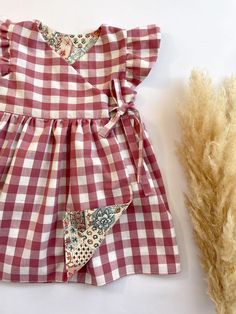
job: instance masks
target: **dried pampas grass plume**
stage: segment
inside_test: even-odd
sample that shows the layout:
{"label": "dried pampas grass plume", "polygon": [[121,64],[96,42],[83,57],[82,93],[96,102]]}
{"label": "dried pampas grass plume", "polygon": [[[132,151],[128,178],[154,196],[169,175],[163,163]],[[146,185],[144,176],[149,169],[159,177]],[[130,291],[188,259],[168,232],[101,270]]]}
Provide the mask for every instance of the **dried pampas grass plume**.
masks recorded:
{"label": "dried pampas grass plume", "polygon": [[189,190],[185,194],[185,202],[192,222],[194,238],[199,249],[200,261],[205,272],[208,285],[208,295],[213,300],[217,313],[228,314],[236,313],[236,77],[227,78],[219,87],[214,86],[209,75],[198,70],[192,70],[184,101],[177,108],[178,121],[181,128],[181,139],[177,144],[177,153],[186,175]]}

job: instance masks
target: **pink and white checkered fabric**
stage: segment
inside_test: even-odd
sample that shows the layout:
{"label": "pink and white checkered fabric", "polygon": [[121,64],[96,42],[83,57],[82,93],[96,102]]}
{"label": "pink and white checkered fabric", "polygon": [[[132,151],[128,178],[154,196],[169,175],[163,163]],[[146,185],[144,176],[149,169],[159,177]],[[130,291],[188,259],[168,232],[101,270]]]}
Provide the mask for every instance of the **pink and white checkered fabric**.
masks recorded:
{"label": "pink and white checkered fabric", "polygon": [[[101,31],[98,39],[75,63],[70,63],[53,49],[42,35],[39,27],[40,21],[36,19],[17,22],[4,18],[0,23],[0,223],[0,280],[25,282],[77,282],[98,285],[103,285],[129,274],[174,274],[180,272],[180,259],[172,217],[168,204],[162,178],[150,139],[144,124],[141,120],[134,103],[136,93],[135,89],[147,76],[157,59],[160,42],[160,28],[154,24],[132,28],[128,30],[102,23],[96,31]],[[93,211],[118,204],[127,205],[118,219],[107,232],[103,240],[83,266],[68,277],[65,256],[65,229],[63,218],[66,212],[85,212],[89,209]]]}

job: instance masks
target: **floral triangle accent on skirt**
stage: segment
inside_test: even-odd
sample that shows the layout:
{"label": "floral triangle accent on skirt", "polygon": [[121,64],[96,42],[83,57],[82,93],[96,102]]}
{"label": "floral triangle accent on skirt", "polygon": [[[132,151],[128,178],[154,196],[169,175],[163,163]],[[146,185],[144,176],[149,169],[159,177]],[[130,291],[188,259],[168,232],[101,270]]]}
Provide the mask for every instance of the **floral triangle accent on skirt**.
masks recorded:
{"label": "floral triangle accent on skirt", "polygon": [[87,263],[101,243],[110,229],[112,228],[115,223],[130,204],[132,200],[130,202],[123,204],[110,205],[108,206],[80,211],[66,211],[63,218],[63,219],[65,250],[65,257],[67,273],[67,278],[70,279],[74,273],[82,268]]}

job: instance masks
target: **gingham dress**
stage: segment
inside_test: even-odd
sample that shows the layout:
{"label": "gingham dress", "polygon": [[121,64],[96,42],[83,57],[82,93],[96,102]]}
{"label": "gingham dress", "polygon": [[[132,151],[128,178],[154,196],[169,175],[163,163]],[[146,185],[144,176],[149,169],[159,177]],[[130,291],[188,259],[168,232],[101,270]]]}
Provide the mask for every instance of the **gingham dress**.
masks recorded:
{"label": "gingham dress", "polygon": [[129,274],[174,274],[180,272],[180,261],[174,226],[161,175],[150,139],[135,104],[136,87],[145,79],[156,61],[160,44],[160,29],[155,23],[127,29],[102,23],[95,31],[83,34],[68,34],[57,31],[37,19],[16,22],[4,17],[0,22],[0,226],[0,279],[5,281],[24,282],[76,282],[97,285],[103,285]]}

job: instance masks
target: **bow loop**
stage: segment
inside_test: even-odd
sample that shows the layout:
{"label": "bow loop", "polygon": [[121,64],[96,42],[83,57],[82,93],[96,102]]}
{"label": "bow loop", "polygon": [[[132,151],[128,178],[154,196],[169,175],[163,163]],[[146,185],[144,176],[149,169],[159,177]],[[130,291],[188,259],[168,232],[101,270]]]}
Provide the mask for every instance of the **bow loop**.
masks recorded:
{"label": "bow loop", "polygon": [[124,97],[122,93],[122,89],[121,84],[119,79],[112,79],[110,83],[110,88],[111,96],[116,105],[114,108],[114,106],[109,108],[109,113],[114,112],[116,113],[110,118],[110,119],[106,125],[105,125],[101,128],[100,129],[98,133],[101,137],[107,137],[111,130],[114,128],[120,117],[128,111],[128,109],[134,109],[134,105],[133,101],[127,102],[124,99]]}
{"label": "bow loop", "polygon": [[[132,100],[128,102],[126,101],[125,96],[126,98],[126,93],[125,89],[122,88],[122,85],[120,79],[116,78],[113,78],[110,83],[110,90],[113,101],[116,103],[119,108],[122,108],[131,105],[132,107],[133,103]],[[135,91],[134,91],[135,94],[137,92]],[[133,91],[131,92],[133,93]]]}
{"label": "bow loop", "polygon": [[[137,173],[137,182],[141,184],[143,188],[145,195],[149,195],[155,193],[154,188],[150,186],[146,171],[143,164],[143,141],[144,131],[143,127],[138,110],[136,109],[133,101],[126,102],[123,97],[121,84],[119,79],[112,79],[110,83],[110,89],[112,98],[117,106],[109,108],[109,112],[115,112],[113,116],[109,120],[106,124],[99,129],[98,134],[102,137],[107,137],[110,132],[115,126],[117,122],[121,119],[125,132],[127,139],[128,145],[130,145],[130,150],[133,156],[134,161],[136,165]],[[138,138],[139,136],[138,143],[134,134],[130,133],[130,127],[136,132],[137,128],[133,128],[131,122],[128,122],[127,119],[122,119],[122,118],[129,110],[133,112],[132,117],[134,117],[135,122],[138,126]]]}

